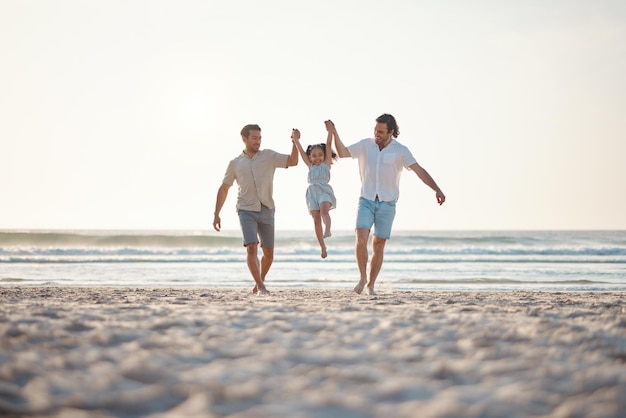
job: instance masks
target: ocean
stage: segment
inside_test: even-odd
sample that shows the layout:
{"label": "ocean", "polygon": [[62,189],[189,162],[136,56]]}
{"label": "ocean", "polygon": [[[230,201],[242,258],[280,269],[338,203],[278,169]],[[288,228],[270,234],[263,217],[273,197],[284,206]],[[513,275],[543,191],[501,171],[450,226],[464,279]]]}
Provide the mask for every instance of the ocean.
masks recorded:
{"label": "ocean", "polygon": [[[386,246],[384,265],[377,281],[377,290],[533,290],[566,291],[626,291],[626,231],[395,231]],[[246,267],[245,254],[239,231],[57,231],[28,231],[0,230],[0,285],[41,286],[150,286],[231,287],[252,288],[253,282]],[[274,263],[266,281],[268,289],[299,288],[352,289],[358,280],[358,272],[354,258],[354,231],[335,231],[327,241],[328,259],[320,259],[317,242],[312,231],[277,231]]]}

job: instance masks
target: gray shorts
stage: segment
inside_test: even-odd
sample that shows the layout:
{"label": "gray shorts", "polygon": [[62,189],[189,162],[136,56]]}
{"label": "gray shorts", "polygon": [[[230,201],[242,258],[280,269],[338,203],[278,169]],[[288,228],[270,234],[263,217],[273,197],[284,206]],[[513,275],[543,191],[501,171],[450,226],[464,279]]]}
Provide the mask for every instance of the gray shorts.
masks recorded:
{"label": "gray shorts", "polygon": [[269,248],[274,248],[274,217],[275,209],[270,209],[262,205],[260,212],[243,210],[238,210],[238,212],[241,228],[243,235],[243,245],[246,246],[251,243],[260,242],[261,247],[271,249]]}

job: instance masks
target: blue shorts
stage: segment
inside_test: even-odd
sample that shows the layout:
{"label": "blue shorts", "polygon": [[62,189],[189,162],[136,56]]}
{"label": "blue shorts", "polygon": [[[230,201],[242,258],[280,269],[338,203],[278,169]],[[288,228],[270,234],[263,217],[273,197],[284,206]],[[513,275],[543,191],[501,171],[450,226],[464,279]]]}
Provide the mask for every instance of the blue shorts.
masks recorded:
{"label": "blue shorts", "polygon": [[243,235],[243,245],[246,246],[251,243],[260,242],[261,247],[271,249],[269,248],[274,248],[274,238],[275,234],[274,229],[274,217],[275,209],[270,209],[264,206],[262,206],[259,212],[254,211],[238,210],[239,219]]}
{"label": "blue shorts", "polygon": [[374,235],[382,239],[389,239],[391,234],[391,230],[396,211],[396,204],[397,200],[387,202],[379,201],[380,200],[373,201],[360,197],[358,207],[358,212],[356,226],[357,230],[361,228],[371,230],[372,226],[375,226]]}

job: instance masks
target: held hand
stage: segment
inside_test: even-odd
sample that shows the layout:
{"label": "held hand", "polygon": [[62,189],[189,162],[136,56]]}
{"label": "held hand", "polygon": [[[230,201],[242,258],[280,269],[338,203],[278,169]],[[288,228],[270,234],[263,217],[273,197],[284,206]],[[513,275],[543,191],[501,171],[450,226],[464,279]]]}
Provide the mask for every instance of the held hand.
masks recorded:
{"label": "held hand", "polygon": [[445,196],[441,191],[437,191],[436,194],[436,198],[439,205],[442,205],[445,201],[446,197]]}
{"label": "held hand", "polygon": [[219,216],[220,215],[215,214],[214,217],[213,225],[215,230],[219,232],[221,229],[221,220]]}
{"label": "held hand", "polygon": [[324,122],[326,127],[327,131],[332,132],[336,129],[335,128],[334,123],[330,120],[328,120]]}
{"label": "held hand", "polygon": [[300,138],[300,132],[299,130],[294,128],[293,130],[292,128],[292,132],[291,139],[294,141],[298,141]]}

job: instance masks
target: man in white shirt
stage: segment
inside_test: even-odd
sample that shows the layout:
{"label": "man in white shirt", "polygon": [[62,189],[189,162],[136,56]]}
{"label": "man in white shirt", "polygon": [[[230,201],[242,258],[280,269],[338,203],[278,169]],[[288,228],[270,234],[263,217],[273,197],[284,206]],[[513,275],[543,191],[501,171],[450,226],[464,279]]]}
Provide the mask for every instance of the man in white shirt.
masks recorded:
{"label": "man in white shirt", "polygon": [[[265,278],[272,264],[274,255],[274,216],[275,210],[273,196],[273,176],[276,168],[284,168],[297,165],[298,161],[298,151],[294,143],[290,154],[281,154],[269,149],[261,150],[261,128],[255,124],[245,125],[241,132],[241,137],[245,147],[242,153],[231,161],[228,166],[222,183],[217,194],[213,226],[219,232],[221,228],[221,219],[219,215],[227,197],[229,189],[236,181],[238,185],[237,209],[243,236],[243,244],[246,248],[247,254],[247,265],[256,285],[252,291],[261,295],[269,293],[264,284]],[[291,139],[299,139],[300,133],[297,129],[293,129]],[[260,241],[263,254],[260,263],[258,257],[258,247]]]}
{"label": "man in white shirt", "polygon": [[[399,128],[394,117],[389,114],[384,114],[376,119],[375,133],[374,138],[367,138],[347,147],[341,142],[334,125],[330,120],[326,122],[327,129],[333,132],[338,156],[343,158],[350,157],[358,159],[361,182],[361,189],[356,226],[356,237],[355,254],[361,280],[353,290],[360,295],[367,285],[368,294],[374,294],[374,285],[383,263],[385,242],[390,236],[396,209],[396,203],[399,196],[399,182],[403,168],[411,169],[427,185],[435,191],[438,204],[444,204],[445,196],[430,174],[418,164],[408,148],[398,142]],[[367,246],[371,227],[375,226],[369,281],[367,274],[368,251]]]}

